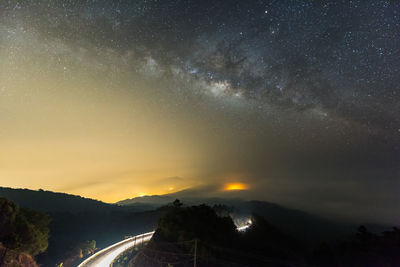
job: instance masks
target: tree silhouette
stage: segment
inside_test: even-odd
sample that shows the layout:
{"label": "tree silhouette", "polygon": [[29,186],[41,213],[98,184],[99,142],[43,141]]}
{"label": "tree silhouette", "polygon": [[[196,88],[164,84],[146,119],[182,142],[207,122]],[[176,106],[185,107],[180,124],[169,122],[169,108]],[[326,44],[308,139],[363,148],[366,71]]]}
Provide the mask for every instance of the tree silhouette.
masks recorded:
{"label": "tree silhouette", "polygon": [[28,254],[32,256],[35,256],[43,252],[47,249],[48,245],[49,230],[48,225],[50,223],[50,219],[47,215],[33,211],[19,208],[16,204],[3,198],[0,198],[0,244],[3,249],[3,255],[0,255],[0,262],[5,262],[9,259],[6,257],[19,257],[18,254]]}
{"label": "tree silhouette", "polygon": [[179,199],[175,199],[177,200],[173,201],[173,203],[172,203],[174,207],[177,207],[178,208],[182,206],[183,205],[180,201]]}

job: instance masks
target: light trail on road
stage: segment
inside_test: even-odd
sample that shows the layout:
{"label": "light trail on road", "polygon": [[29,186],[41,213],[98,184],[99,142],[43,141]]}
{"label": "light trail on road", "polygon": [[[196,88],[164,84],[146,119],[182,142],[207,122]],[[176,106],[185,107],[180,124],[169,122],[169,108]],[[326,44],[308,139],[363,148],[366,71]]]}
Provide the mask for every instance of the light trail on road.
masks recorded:
{"label": "light trail on road", "polygon": [[[112,262],[120,255],[127,250],[139,245],[143,244],[143,243],[148,241],[153,237],[154,231],[142,234],[126,239],[112,245],[101,250],[89,257],[76,267],[107,267],[111,266]],[[236,228],[237,230],[242,232],[247,230],[252,223],[250,219],[244,226]]]}
{"label": "light trail on road", "polygon": [[78,265],[78,267],[107,267],[111,266],[112,262],[121,254],[127,250],[144,243],[150,240],[154,233],[154,231],[132,237],[119,242],[112,245],[103,249],[96,253],[91,256]]}

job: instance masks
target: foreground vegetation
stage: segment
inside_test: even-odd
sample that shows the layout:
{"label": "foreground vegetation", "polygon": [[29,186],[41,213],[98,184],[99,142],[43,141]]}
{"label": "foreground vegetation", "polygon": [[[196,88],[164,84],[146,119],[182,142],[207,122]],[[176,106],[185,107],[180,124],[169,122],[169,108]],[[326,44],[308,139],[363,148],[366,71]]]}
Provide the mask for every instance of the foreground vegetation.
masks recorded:
{"label": "foreground vegetation", "polygon": [[[245,233],[238,232],[233,220],[245,222],[250,216],[238,211],[238,206],[214,205],[183,206],[180,200],[152,211],[138,212],[89,200],[88,205],[94,206],[85,210],[79,209],[75,210],[75,204],[68,209],[68,205],[63,205],[59,213],[52,202],[47,206],[43,202],[41,213],[27,209],[22,200],[33,206],[37,195],[53,198],[57,197],[61,201],[79,203],[87,201],[73,196],[72,201],[69,196],[40,191],[32,192],[28,190],[21,193],[33,195],[25,199],[16,194],[16,199],[22,208],[8,200],[0,197],[0,266],[76,266],[82,259],[95,252],[97,247],[104,247],[120,240],[125,236],[138,234],[157,228],[154,238],[144,249],[134,249],[123,254],[114,266],[192,266],[196,256],[197,266],[292,266],[298,264],[327,267],[340,266],[400,266],[400,229],[394,228],[379,234],[361,226],[356,233],[345,238],[342,230],[347,229],[349,225],[338,224],[298,211],[283,208],[274,204],[263,202],[241,202],[245,207],[242,211],[250,210],[247,205],[251,206],[253,213],[251,217],[252,225]],[[50,212],[43,212],[45,207]],[[358,228],[353,226],[353,231]]]}
{"label": "foreground vegetation", "polygon": [[4,198],[0,198],[0,266],[37,266],[34,257],[43,252],[48,248],[49,229],[50,217],[42,213],[30,210],[20,208],[12,202]]}
{"label": "foreground vegetation", "polygon": [[379,235],[370,232],[362,225],[354,236],[345,241],[334,241],[329,244],[324,243],[314,248],[309,248],[306,241],[295,239],[269,223],[261,216],[254,214],[251,219],[253,224],[244,232],[238,232],[231,218],[227,216],[218,216],[214,209],[206,205],[185,207],[177,200],[174,205],[166,206],[164,216],[159,220],[157,230],[148,246],[134,255],[126,266],[193,266],[193,260],[200,266],[296,266],[300,265],[311,266],[400,266],[400,230],[396,228]]}

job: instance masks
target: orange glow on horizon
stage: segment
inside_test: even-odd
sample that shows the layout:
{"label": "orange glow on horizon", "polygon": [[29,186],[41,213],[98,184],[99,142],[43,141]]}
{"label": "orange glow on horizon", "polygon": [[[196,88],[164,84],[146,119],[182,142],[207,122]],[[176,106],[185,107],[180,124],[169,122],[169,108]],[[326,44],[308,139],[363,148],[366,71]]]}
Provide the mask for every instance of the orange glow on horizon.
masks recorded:
{"label": "orange glow on horizon", "polygon": [[248,188],[249,187],[245,184],[241,183],[230,183],[226,185],[224,189],[225,191],[240,190],[247,190]]}

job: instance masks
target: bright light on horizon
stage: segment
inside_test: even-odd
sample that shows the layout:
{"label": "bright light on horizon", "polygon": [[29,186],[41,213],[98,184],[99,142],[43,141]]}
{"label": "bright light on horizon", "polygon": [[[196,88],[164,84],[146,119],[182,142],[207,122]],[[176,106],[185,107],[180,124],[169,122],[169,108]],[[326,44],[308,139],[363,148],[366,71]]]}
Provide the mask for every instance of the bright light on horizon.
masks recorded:
{"label": "bright light on horizon", "polygon": [[246,190],[248,189],[248,185],[247,185],[243,183],[229,183],[228,185],[227,183],[224,189],[225,191],[240,190]]}

